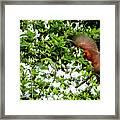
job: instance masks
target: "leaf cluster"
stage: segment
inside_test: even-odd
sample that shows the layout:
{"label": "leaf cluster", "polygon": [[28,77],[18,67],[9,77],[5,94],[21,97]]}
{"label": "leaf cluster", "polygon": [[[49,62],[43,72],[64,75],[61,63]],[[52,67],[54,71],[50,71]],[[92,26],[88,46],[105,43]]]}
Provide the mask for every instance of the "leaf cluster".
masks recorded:
{"label": "leaf cluster", "polygon": [[[72,41],[74,36],[78,35],[85,34],[95,40],[99,49],[100,39],[100,20],[20,20],[20,78],[21,100],[25,100],[37,99],[42,100],[95,100],[100,99],[99,83],[97,82],[97,78],[93,70],[93,68],[90,62],[84,58],[84,54],[82,49],[75,47]],[[83,81],[87,81],[80,86],[78,85]],[[91,76],[89,80],[86,79]],[[77,89],[76,86],[79,86]]]}

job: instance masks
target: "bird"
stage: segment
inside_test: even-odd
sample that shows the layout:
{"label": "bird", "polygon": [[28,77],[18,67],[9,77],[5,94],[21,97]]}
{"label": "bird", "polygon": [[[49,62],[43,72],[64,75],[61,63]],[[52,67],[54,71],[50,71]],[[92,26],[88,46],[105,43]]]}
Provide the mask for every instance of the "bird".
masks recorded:
{"label": "bird", "polygon": [[93,67],[95,72],[98,73],[100,72],[100,51],[99,53],[98,48],[96,42],[91,38],[85,35],[79,35],[81,36],[77,36],[73,39],[73,43],[74,43],[76,47],[81,48],[82,48],[84,53],[84,57],[89,61],[91,61]]}

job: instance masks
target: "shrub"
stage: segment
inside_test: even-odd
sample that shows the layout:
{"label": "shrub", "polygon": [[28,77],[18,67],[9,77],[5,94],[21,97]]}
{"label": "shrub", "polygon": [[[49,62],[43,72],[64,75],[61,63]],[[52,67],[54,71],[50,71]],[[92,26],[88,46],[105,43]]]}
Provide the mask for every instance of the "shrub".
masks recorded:
{"label": "shrub", "polygon": [[94,73],[93,68],[90,61],[84,58],[83,53],[83,49],[75,47],[72,41],[74,36],[84,34],[95,40],[99,49],[100,37],[100,20],[50,20],[46,21],[42,20],[20,20],[20,31],[21,29],[20,38],[20,88],[21,92],[20,99],[23,100],[95,100],[100,99],[100,94],[99,83],[97,79],[96,73]]}

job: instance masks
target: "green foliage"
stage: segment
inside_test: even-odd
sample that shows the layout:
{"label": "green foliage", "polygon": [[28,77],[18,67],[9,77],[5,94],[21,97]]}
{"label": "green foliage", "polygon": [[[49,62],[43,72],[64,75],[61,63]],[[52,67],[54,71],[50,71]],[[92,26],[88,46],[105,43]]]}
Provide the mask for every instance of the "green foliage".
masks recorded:
{"label": "green foliage", "polygon": [[99,82],[97,81],[97,77],[93,70],[91,63],[83,57],[83,49],[75,47],[72,41],[74,36],[82,34],[85,34],[90,37],[94,39],[99,47],[100,39],[100,20],[50,20],[46,21],[40,20],[20,20],[20,31],[21,29],[20,38],[20,81],[21,85],[20,86],[21,94],[20,99],[23,100],[80,100],[95,100],[100,99],[100,95]]}

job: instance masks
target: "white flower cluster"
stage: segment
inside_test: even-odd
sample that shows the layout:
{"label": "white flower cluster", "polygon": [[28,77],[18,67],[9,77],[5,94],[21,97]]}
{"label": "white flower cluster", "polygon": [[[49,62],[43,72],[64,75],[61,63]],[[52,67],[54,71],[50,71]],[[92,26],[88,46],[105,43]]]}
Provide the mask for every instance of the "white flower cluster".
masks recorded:
{"label": "white flower cluster", "polygon": [[63,100],[63,96],[65,96],[63,94],[57,95],[56,95],[52,93],[49,94],[51,95],[43,96],[40,98],[43,100]]}
{"label": "white flower cluster", "polygon": [[[59,99],[59,100],[61,99],[62,100],[64,95],[62,94],[64,93],[68,94],[69,93],[76,94],[76,95],[80,93],[80,91],[83,91],[89,86],[85,83],[83,84],[77,88],[76,87],[79,82],[82,82],[83,78],[83,76],[86,72],[87,71],[83,71],[83,70],[79,72],[75,71],[78,69],[81,69],[81,66],[80,65],[76,66],[74,66],[74,62],[70,63],[72,64],[68,63],[66,66],[68,67],[63,71],[62,69],[58,69],[57,72],[54,66],[55,65],[50,65],[49,63],[48,68],[49,69],[42,69],[42,68],[38,66],[37,65],[35,69],[37,70],[39,74],[37,75],[35,80],[40,79],[44,81],[44,82],[48,82],[50,83],[49,86],[54,88],[59,89],[60,93],[57,95],[53,93],[51,93],[46,96],[45,95],[41,96],[41,99],[46,100],[55,100]],[[23,63],[20,64],[24,67],[24,68],[28,70],[28,69],[31,70],[31,69],[30,65],[26,65]],[[91,91],[92,94],[95,95],[97,94],[95,88],[92,88]],[[65,86],[63,87],[61,82],[58,80],[56,80],[60,78],[60,79],[64,79],[64,84]],[[34,90],[39,94],[40,94],[40,89],[38,88]],[[30,88],[30,83],[25,84],[26,88]],[[49,89],[47,89],[46,90],[49,94]],[[27,93],[25,94],[28,96],[30,96]],[[27,74],[28,72],[30,76],[30,74],[28,71]],[[50,75],[53,74],[53,76]]]}
{"label": "white flower cluster", "polygon": [[31,72],[30,74],[31,69],[30,65],[26,65],[25,63],[20,63],[20,67],[21,65],[24,69],[24,73],[26,73],[28,77],[29,79],[31,75]]}
{"label": "white flower cluster", "polygon": [[35,38],[39,37],[40,36],[40,32],[39,34],[37,29],[35,29]]}

